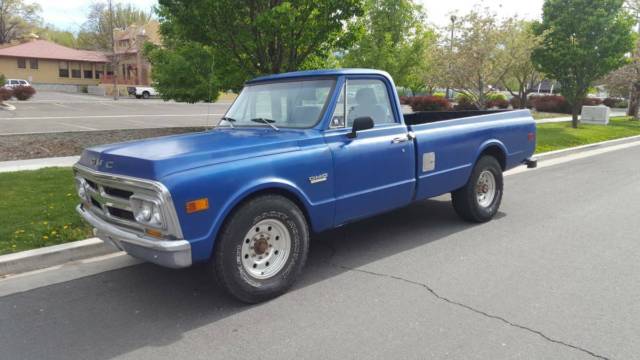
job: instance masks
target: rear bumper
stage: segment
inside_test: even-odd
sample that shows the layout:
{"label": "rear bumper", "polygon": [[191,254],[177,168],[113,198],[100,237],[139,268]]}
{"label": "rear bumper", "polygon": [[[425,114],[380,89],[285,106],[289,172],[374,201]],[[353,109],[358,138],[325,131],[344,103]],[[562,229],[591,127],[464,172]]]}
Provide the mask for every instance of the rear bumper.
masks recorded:
{"label": "rear bumper", "polygon": [[129,254],[134,257],[166,267],[173,268],[182,268],[192,266],[191,248],[190,243],[185,240],[161,240],[137,235],[123,230],[99,218],[79,205],[76,210],[82,218],[95,228],[95,235],[102,240]]}

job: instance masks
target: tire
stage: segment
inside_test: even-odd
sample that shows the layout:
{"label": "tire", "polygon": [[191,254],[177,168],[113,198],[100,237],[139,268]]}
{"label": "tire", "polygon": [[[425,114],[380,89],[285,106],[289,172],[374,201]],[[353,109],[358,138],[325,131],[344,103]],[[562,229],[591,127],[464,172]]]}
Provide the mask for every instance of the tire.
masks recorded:
{"label": "tire", "polygon": [[141,99],[142,97],[142,95],[136,95],[134,96],[138,99]]}
{"label": "tire", "polygon": [[144,91],[142,94],[142,97],[145,99],[149,99],[150,97],[150,93],[148,91]]}
{"label": "tire", "polygon": [[248,201],[233,212],[225,223],[216,244],[213,265],[219,284],[232,296],[245,303],[256,303],[268,300],[284,293],[293,285],[305,265],[309,247],[309,230],[304,214],[293,202],[284,197],[276,195],[264,195]]}
{"label": "tire", "polygon": [[[463,220],[471,222],[480,223],[486,222],[492,219],[498,211],[500,206],[503,194],[503,179],[502,168],[496,159],[491,156],[483,156],[478,160],[466,185],[452,193],[452,200],[453,206],[456,212]],[[491,186],[491,178],[493,178],[493,186]],[[480,192],[475,191],[479,188]]]}

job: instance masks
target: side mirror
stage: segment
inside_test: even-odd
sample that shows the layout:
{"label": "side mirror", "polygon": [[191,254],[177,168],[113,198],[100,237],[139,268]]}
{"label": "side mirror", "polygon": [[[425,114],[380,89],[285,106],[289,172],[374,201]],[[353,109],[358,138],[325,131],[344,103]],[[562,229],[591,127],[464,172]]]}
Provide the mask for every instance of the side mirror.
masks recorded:
{"label": "side mirror", "polygon": [[373,128],[374,126],[374,122],[372,118],[368,116],[364,116],[366,117],[360,117],[355,119],[353,124],[352,131],[351,133],[347,134],[348,138],[352,139],[357,137],[357,132]]}

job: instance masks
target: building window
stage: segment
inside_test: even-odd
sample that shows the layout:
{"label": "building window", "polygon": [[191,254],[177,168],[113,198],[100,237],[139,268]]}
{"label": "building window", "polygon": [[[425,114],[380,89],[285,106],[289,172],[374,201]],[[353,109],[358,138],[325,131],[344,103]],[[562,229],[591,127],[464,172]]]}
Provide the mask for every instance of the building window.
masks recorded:
{"label": "building window", "polygon": [[83,77],[87,79],[92,79],[93,77],[93,73],[92,64],[88,63],[85,63],[83,66],[84,71],[83,72]]}
{"label": "building window", "polygon": [[81,78],[81,72],[80,63],[74,62],[75,63],[71,63],[71,74],[72,78]]}
{"label": "building window", "polygon": [[22,58],[18,58],[17,61],[17,67],[20,69],[26,69],[26,60]]}
{"label": "building window", "polygon": [[96,79],[100,79],[103,76],[104,72],[104,64],[96,64],[95,73],[95,77]]}
{"label": "building window", "polygon": [[38,69],[38,59],[30,59],[30,68],[33,69]]}
{"label": "building window", "polygon": [[59,77],[64,78],[68,78],[69,76],[68,62],[64,61],[60,61],[59,64]]}

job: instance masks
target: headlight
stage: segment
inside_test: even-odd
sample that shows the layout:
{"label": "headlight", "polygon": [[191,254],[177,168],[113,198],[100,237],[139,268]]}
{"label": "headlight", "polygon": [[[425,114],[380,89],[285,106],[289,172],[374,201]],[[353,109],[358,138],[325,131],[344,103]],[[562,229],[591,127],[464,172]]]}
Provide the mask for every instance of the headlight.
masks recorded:
{"label": "headlight", "polygon": [[150,199],[133,196],[132,195],[131,200],[132,208],[136,221],[144,225],[149,225],[153,227],[162,228],[163,226],[163,220],[161,211],[160,202],[154,199]]}

